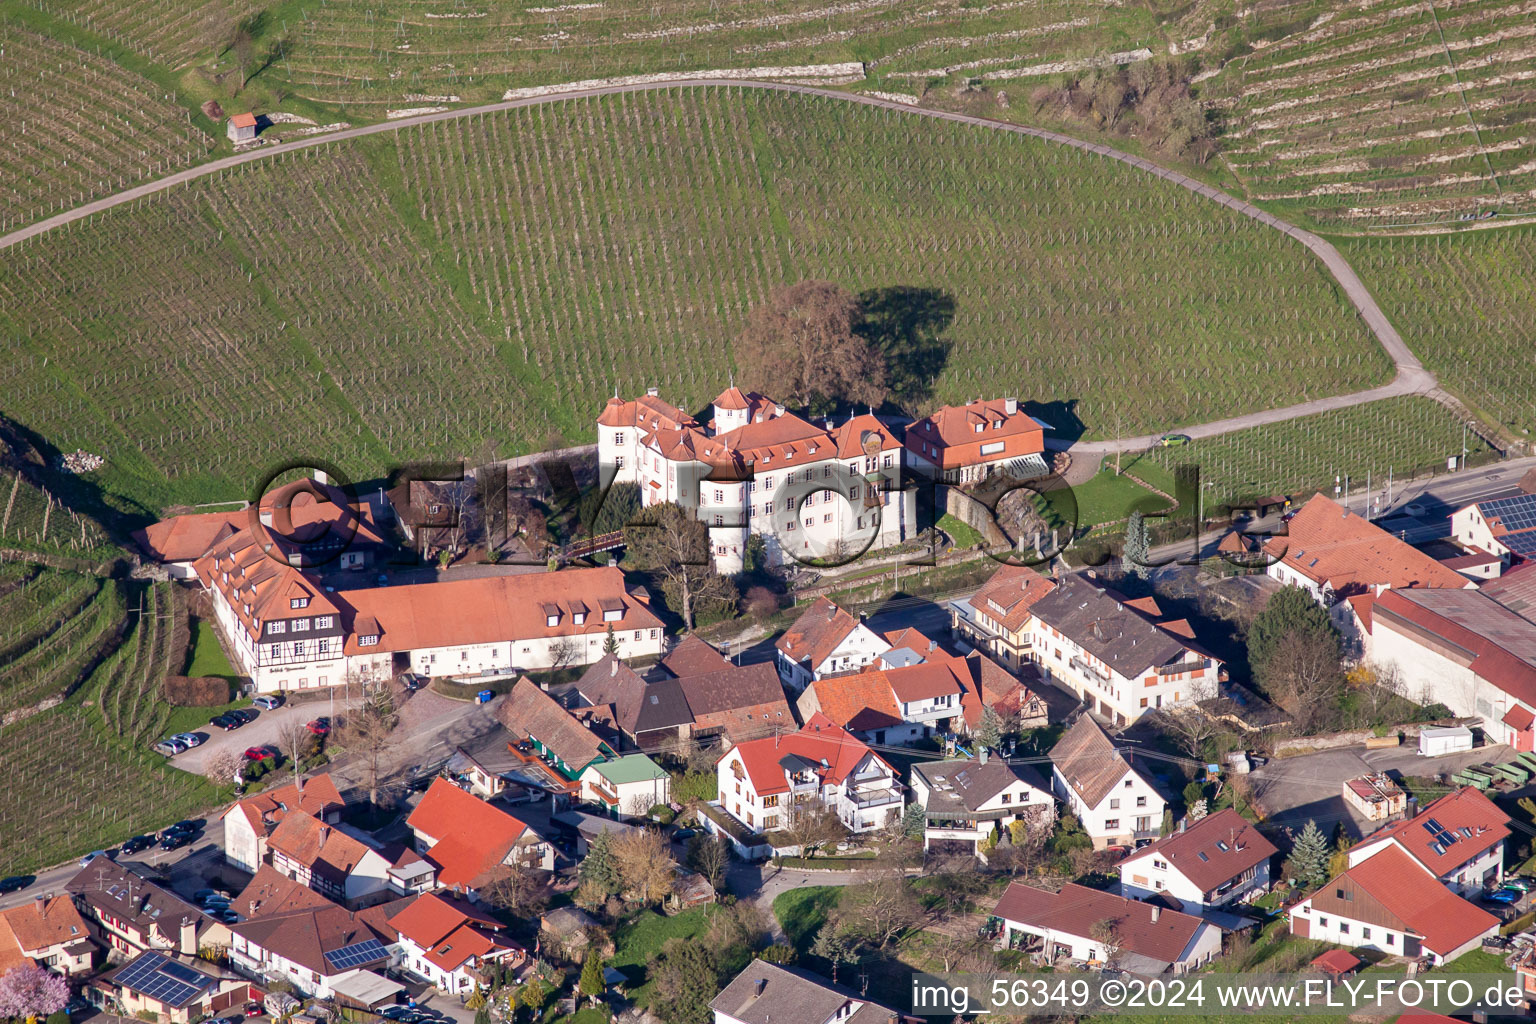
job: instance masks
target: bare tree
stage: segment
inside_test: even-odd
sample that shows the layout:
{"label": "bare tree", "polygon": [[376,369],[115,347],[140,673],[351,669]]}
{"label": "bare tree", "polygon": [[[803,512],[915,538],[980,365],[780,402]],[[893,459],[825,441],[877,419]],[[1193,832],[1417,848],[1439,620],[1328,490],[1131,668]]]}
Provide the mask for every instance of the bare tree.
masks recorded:
{"label": "bare tree", "polygon": [[818,398],[876,404],[885,399],[888,375],[882,354],[855,332],[863,316],[857,300],[843,288],[827,281],[805,281],[777,291],[766,305],[755,308],[735,348],[737,365],[754,386],[775,391],[801,408]]}
{"label": "bare tree", "polygon": [[1123,944],[1119,919],[1105,918],[1094,922],[1090,927],[1090,937],[1100,944],[1103,954],[1103,961],[1108,966],[1113,967],[1117,964]]}
{"label": "bare tree", "polygon": [[686,628],[693,629],[696,606],[705,601],[725,602],[735,598],[735,586],[730,580],[715,573],[708,529],[694,514],[674,503],[652,505],[643,512],[640,521],[626,530],[629,554],[638,567],[658,573],[669,602],[682,616]]}
{"label": "bare tree", "polygon": [[650,795],[639,794],[629,797],[622,805],[620,812],[623,816],[630,818],[647,818],[655,802]]}
{"label": "bare tree", "polygon": [[440,492],[443,502],[451,514],[451,522],[446,528],[450,549],[454,557],[458,555],[471,538],[475,536],[478,525],[477,506],[475,500],[475,488],[471,480],[463,479],[446,483]]}
{"label": "bare tree", "polygon": [[731,846],[728,840],[723,836],[711,833],[701,833],[691,840],[688,854],[690,866],[707,879],[712,887],[718,890],[723,881],[730,862]]}
{"label": "bare tree", "polygon": [[381,780],[388,776],[392,753],[390,738],[398,722],[392,691],[386,682],[366,685],[361,704],[347,714],[339,739],[352,755],[359,766],[369,795],[370,806],[377,807]]}
{"label": "bare tree", "polygon": [[615,840],[613,844],[613,856],[624,890],[642,903],[649,904],[659,901],[670,892],[676,876],[668,839],[655,829],[639,829]]}
{"label": "bare tree", "polygon": [[1206,743],[1218,730],[1216,722],[1197,706],[1165,711],[1160,717],[1160,722],[1190,757],[1201,758]]}
{"label": "bare tree", "polygon": [[296,776],[301,774],[303,763],[319,751],[320,738],[309,730],[303,722],[293,721],[282,727],[279,732],[277,739],[280,751],[290,760],[292,769]]}
{"label": "bare tree", "polygon": [[839,933],[860,937],[876,948],[884,948],[923,919],[922,905],[901,868],[893,865],[882,870],[868,873],[858,882],[845,888],[834,917]]}
{"label": "bare tree", "polygon": [[833,811],[814,797],[804,796],[792,800],[780,810],[780,827],[788,844],[800,847],[801,856],[810,857],[816,850],[846,834],[846,830]]}
{"label": "bare tree", "polygon": [[547,877],[536,869],[515,862],[494,867],[489,878],[479,888],[479,895],[485,901],[518,917],[526,919],[538,917],[548,905],[551,895]]}
{"label": "bare tree", "polygon": [[234,781],[244,765],[244,758],[235,750],[226,748],[211,752],[203,762],[203,776],[216,785],[227,785]]}
{"label": "bare tree", "polygon": [[1339,659],[1337,642],[1327,638],[1320,640],[1298,631],[1292,631],[1272,654],[1266,667],[1266,683],[1276,701],[1290,713],[1300,728],[1309,729],[1323,720],[1337,705],[1344,688],[1344,677]]}
{"label": "bare tree", "polygon": [[549,646],[550,666],[551,671],[558,671],[569,666],[575,662],[582,652],[582,646],[576,639],[569,637],[562,637],[553,641]]}

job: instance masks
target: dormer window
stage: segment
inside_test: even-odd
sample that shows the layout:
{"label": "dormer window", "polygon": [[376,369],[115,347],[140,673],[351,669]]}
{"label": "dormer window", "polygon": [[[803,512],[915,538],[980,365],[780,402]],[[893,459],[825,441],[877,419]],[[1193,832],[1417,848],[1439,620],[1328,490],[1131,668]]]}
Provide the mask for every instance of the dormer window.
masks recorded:
{"label": "dormer window", "polygon": [[305,608],[309,602],[309,598],[305,597],[295,597],[290,600],[290,608],[295,610]]}
{"label": "dormer window", "polygon": [[995,420],[993,423],[993,429],[1000,429],[1003,425],[1003,421],[999,420]]}
{"label": "dormer window", "polygon": [[613,622],[620,621],[623,616],[623,609],[613,609],[611,610],[604,610],[603,615],[603,621],[608,622]]}
{"label": "dormer window", "polygon": [[558,625],[559,617],[558,615],[546,615],[546,625],[549,627],[554,627]]}
{"label": "dormer window", "polygon": [[431,504],[428,508],[429,514],[434,516],[440,514],[442,510],[442,506],[439,504]]}
{"label": "dormer window", "polygon": [[366,647],[378,645],[379,638],[377,634],[359,636],[358,641],[359,647]]}
{"label": "dormer window", "polygon": [[974,428],[974,430],[977,434],[983,432],[985,425],[984,423],[977,423]]}
{"label": "dormer window", "polygon": [[587,613],[584,611],[573,612],[573,621],[575,625],[583,625],[585,622]]}
{"label": "dormer window", "polygon": [[332,616],[316,616],[314,619],[314,628],[319,629],[323,629],[332,627],[334,621]]}
{"label": "dormer window", "polygon": [[293,632],[308,631],[310,624],[309,618],[291,619]]}

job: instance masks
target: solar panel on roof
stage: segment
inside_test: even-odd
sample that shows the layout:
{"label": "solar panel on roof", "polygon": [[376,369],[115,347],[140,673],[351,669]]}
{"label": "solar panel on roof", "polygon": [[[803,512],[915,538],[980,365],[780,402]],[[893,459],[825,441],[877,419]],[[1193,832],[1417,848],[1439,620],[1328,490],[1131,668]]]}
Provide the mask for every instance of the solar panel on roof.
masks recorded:
{"label": "solar panel on roof", "polygon": [[1444,827],[1434,818],[1430,818],[1425,824],[1426,829],[1434,833],[1439,833],[1445,831]]}
{"label": "solar panel on roof", "polygon": [[349,970],[380,959],[387,959],[389,955],[387,950],[377,939],[371,939],[356,943],[325,953],[324,958],[331,967],[337,971]]}
{"label": "solar panel on roof", "polygon": [[162,1003],[172,1006],[180,1006],[190,1001],[211,984],[211,979],[158,953],[146,953],[115,976],[118,983]]}

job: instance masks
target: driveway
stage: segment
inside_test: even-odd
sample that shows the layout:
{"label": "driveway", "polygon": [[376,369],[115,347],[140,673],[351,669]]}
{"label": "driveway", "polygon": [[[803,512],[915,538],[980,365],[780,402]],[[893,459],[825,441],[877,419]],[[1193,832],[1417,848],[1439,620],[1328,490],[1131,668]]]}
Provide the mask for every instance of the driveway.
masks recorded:
{"label": "driveway", "polygon": [[329,702],[319,703],[308,702],[300,704],[289,703],[270,711],[251,708],[259,717],[241,728],[227,732],[217,727],[206,726],[195,731],[206,739],[203,744],[170,759],[172,766],[187,772],[202,775],[209,759],[216,752],[230,750],[238,754],[253,746],[264,745],[280,746],[279,740],[285,728],[295,722],[302,724],[318,717],[331,714]]}
{"label": "driveway", "polygon": [[1340,821],[1357,838],[1379,827],[1380,823],[1370,822],[1344,802],[1341,789],[1346,780],[1385,770],[1405,776],[1428,776],[1454,773],[1463,767],[1485,761],[1504,762],[1513,755],[1507,746],[1487,746],[1461,753],[1431,758],[1419,757],[1414,744],[1395,748],[1368,750],[1361,746],[1332,749],[1295,757],[1274,759],[1249,775],[1255,797],[1265,809],[1268,822],[1300,831],[1312,819],[1327,836]]}

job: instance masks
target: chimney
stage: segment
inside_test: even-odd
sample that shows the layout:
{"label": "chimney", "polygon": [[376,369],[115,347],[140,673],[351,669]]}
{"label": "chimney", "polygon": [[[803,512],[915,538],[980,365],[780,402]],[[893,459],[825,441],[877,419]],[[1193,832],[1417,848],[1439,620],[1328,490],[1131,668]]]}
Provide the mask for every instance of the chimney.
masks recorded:
{"label": "chimney", "polygon": [[198,952],[196,920],[192,917],[183,918],[180,926],[179,943],[179,952],[188,955],[194,955]]}
{"label": "chimney", "polygon": [[767,977],[760,977],[754,981],[754,996],[762,996],[765,990],[767,981]]}
{"label": "chimney", "polygon": [[327,840],[330,832],[330,825],[321,825],[319,831],[319,848],[322,850]]}
{"label": "chimney", "polygon": [[34,899],[34,909],[40,918],[45,918],[48,904],[46,895],[38,894]]}
{"label": "chimney", "polygon": [[1160,917],[1161,907],[1154,904],[1151,908],[1151,923],[1157,923]]}
{"label": "chimney", "polygon": [[1411,819],[1417,816],[1419,810],[1417,798],[1413,796],[1409,796],[1406,801],[1406,818]]}
{"label": "chimney", "polygon": [[979,752],[979,764],[985,766],[988,762],[988,758],[989,752],[987,747],[981,746]]}
{"label": "chimney", "polygon": [[785,414],[786,408],[782,403],[776,403],[774,408],[775,410],[775,416],[782,416]]}
{"label": "chimney", "polygon": [[1005,399],[1004,404],[1005,413],[1009,415],[1013,415],[1017,413],[1018,409],[1018,399],[1010,397]]}

